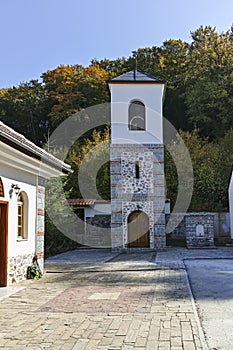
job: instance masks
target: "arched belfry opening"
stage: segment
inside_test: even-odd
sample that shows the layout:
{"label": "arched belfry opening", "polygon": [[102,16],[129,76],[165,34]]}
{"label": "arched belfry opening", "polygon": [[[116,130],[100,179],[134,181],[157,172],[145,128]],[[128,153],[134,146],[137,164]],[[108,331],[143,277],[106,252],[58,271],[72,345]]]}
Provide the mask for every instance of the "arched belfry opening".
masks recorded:
{"label": "arched belfry opening", "polygon": [[128,237],[128,241],[127,246],[130,248],[149,248],[150,246],[149,218],[147,214],[140,210],[136,210],[131,213],[128,217],[127,224]]}
{"label": "arched belfry opening", "polygon": [[145,117],[146,119],[145,107],[144,103],[138,100],[135,100],[131,102],[129,106],[129,116],[128,114],[129,119],[128,123],[129,127],[129,130],[145,130],[146,126],[145,123],[146,125]]}
{"label": "arched belfry opening", "polygon": [[4,197],[4,190],[3,183],[1,177],[0,178],[0,197]]}

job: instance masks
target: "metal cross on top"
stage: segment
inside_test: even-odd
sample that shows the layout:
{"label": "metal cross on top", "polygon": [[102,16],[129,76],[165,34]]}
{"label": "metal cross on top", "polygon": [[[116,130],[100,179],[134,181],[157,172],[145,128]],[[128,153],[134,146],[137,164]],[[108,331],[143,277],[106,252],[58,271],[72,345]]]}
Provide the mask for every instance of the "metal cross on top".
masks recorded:
{"label": "metal cross on top", "polygon": [[132,51],[132,55],[135,60],[135,65],[134,72],[138,71],[137,70],[137,52],[136,51]]}

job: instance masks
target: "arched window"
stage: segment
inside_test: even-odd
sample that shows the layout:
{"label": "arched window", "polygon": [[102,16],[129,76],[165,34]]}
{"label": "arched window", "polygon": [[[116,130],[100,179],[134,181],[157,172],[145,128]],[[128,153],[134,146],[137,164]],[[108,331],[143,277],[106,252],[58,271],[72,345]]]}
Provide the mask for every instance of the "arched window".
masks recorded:
{"label": "arched window", "polygon": [[142,102],[135,100],[137,101],[132,101],[129,106],[129,130],[145,130],[145,106]]}
{"label": "arched window", "polygon": [[0,178],[0,197],[4,197],[4,189],[1,177]]}
{"label": "arched window", "polygon": [[198,224],[196,227],[196,236],[203,237],[204,235],[204,226],[202,224]]}
{"label": "arched window", "polygon": [[25,192],[20,192],[17,199],[18,213],[17,212],[18,218],[18,231],[17,235],[19,239],[27,239],[28,237],[28,198]]}

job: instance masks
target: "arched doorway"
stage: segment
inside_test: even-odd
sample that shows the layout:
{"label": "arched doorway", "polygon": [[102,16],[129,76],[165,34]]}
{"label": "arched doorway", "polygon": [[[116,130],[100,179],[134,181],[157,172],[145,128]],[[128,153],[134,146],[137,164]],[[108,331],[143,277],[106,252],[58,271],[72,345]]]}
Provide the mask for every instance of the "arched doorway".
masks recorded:
{"label": "arched doorway", "polygon": [[149,218],[147,214],[139,210],[132,212],[128,217],[127,225],[128,227],[128,242],[127,246],[131,248],[141,247],[142,248],[150,247],[149,230]]}

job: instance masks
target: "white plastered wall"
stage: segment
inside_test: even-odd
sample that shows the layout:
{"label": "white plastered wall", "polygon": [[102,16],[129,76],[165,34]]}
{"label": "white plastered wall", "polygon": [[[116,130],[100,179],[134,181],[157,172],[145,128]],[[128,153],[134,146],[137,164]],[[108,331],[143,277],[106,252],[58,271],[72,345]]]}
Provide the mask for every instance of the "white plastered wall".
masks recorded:
{"label": "white plastered wall", "polygon": [[[1,164],[1,178],[3,183],[5,196],[3,200],[8,202],[8,258],[14,257],[20,255],[35,254],[35,242],[36,220],[36,194],[37,178],[36,176],[17,169],[17,170],[4,164]],[[28,199],[28,236],[26,240],[18,239],[17,234],[17,197],[14,191],[11,191],[11,185],[16,183],[20,187],[20,191],[24,191],[27,195]]]}
{"label": "white plastered wall", "polygon": [[92,207],[86,207],[85,210],[85,221],[87,217],[94,217],[96,215],[111,215],[111,203],[97,203]]}

